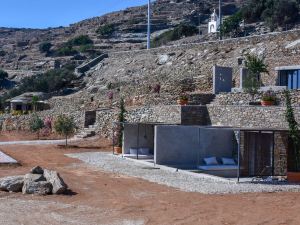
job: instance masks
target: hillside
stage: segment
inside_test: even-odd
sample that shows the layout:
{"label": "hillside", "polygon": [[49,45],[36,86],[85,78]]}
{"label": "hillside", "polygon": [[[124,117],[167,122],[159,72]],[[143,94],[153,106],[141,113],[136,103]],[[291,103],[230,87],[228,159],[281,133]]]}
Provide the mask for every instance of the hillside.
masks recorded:
{"label": "hillside", "polygon": [[[0,28],[0,67],[8,71],[11,77],[18,81],[23,77],[38,73],[55,67],[55,65],[64,64],[72,59],[77,65],[82,63],[85,59],[94,57],[94,54],[89,54],[85,52],[79,53],[85,57],[61,56],[47,56],[39,51],[40,43],[49,42],[53,45],[52,49],[58,49],[67,41],[79,35],[86,34],[93,40],[94,44],[92,49],[95,53],[136,49],[141,49],[145,48],[146,32],[147,28],[146,19],[147,7],[143,6],[130,8],[117,12],[110,13],[102,16],[89,19],[73,24],[68,27],[51,28],[42,30],[36,29],[20,29]],[[153,37],[184,22],[198,26],[200,20],[200,27],[205,33],[207,25],[207,20],[212,10],[217,4],[217,0],[212,1],[204,0],[178,0],[174,1],[166,0],[157,0],[153,5],[152,29],[153,33]],[[224,14],[231,14],[235,11],[238,4],[233,0],[227,0],[224,4]],[[99,27],[112,28],[107,33],[99,31]]]}

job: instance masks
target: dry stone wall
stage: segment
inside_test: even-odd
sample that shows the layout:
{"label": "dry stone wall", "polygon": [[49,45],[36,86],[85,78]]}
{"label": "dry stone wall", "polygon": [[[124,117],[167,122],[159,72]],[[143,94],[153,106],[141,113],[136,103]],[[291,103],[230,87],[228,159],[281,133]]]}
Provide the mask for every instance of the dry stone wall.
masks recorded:
{"label": "dry stone wall", "polygon": [[[219,93],[211,104],[214,105],[249,105],[250,102],[257,102],[261,101],[262,95],[264,93],[259,93],[252,96],[250,94],[246,93]],[[295,106],[300,106],[300,90],[292,90],[294,91],[290,91],[292,105]],[[285,96],[283,91],[279,91],[274,93],[276,96],[276,105],[281,106],[285,106]]]}
{"label": "dry stone wall", "polygon": [[[285,118],[285,112],[286,108],[284,107],[272,106],[268,107],[254,106],[242,106],[224,105],[220,106],[208,105],[207,107],[209,115],[210,120],[212,125],[222,126],[245,127],[268,128],[272,128],[287,129],[288,125]],[[297,121],[300,122],[300,107],[295,107],[295,116]]]}

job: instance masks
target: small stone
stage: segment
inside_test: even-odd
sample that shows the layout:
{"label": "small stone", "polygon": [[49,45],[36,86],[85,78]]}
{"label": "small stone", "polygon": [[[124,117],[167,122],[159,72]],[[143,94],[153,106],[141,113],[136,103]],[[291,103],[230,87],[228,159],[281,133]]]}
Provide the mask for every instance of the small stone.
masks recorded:
{"label": "small stone", "polygon": [[21,192],[24,182],[24,176],[10,176],[12,177],[7,177],[0,179],[0,190],[4,191],[15,192]]}
{"label": "small stone", "polygon": [[43,169],[39,166],[35,166],[37,167],[32,168],[30,172],[30,173],[35,174],[43,174],[44,173]]}

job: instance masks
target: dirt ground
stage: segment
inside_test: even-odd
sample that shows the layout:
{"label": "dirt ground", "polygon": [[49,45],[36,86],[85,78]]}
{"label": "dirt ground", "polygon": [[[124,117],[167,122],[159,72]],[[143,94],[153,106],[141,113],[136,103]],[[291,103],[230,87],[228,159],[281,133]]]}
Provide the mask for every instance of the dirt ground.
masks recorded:
{"label": "dirt ground", "polygon": [[[80,144],[81,148],[64,149],[53,145],[43,146],[2,146],[1,150],[19,161],[22,166],[18,167],[0,167],[0,177],[23,174],[36,165],[59,171],[61,175],[72,190],[68,195],[52,196],[35,196],[0,192],[0,224],[113,224],[195,224],[214,224],[227,225],[239,224],[243,225],[252,224],[268,224],[272,225],[295,224],[300,224],[300,193],[274,193],[227,195],[205,195],[197,193],[188,193],[140,179],[102,172],[90,167],[75,159],[68,158],[64,154],[69,153],[97,151],[106,151],[110,149],[109,142],[102,139],[94,139]],[[99,149],[94,149],[89,146],[92,142],[95,148],[96,144]],[[16,140],[16,135],[11,139]],[[5,141],[9,139],[7,135]]]}

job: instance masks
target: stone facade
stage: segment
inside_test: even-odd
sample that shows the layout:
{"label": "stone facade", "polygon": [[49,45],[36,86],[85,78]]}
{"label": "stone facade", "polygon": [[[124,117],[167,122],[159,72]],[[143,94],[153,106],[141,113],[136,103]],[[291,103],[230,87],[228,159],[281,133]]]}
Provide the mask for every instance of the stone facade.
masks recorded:
{"label": "stone facade", "polygon": [[275,141],[274,146],[274,174],[277,175],[286,175],[287,171],[287,162],[288,142],[288,133],[286,132],[275,132],[274,141]]}
{"label": "stone facade", "polygon": [[[246,93],[219,93],[211,104],[214,105],[238,105],[243,106],[249,105],[250,102],[260,102],[263,93],[259,93],[252,96],[250,94]],[[300,90],[292,90],[291,92],[290,90],[291,97],[291,101],[293,106],[300,106]],[[275,92],[276,98],[276,105],[279,106],[285,106],[285,99],[284,92],[282,91],[277,91],[279,92]]]}
{"label": "stone facade", "polygon": [[[207,107],[209,115],[210,120],[212,125],[222,126],[245,127],[268,128],[282,128],[284,129],[289,128],[285,118],[285,107],[272,106],[268,107],[256,106],[240,106],[226,105],[218,106],[208,105]],[[297,121],[300,122],[300,109],[298,106],[295,110],[295,116]]]}

